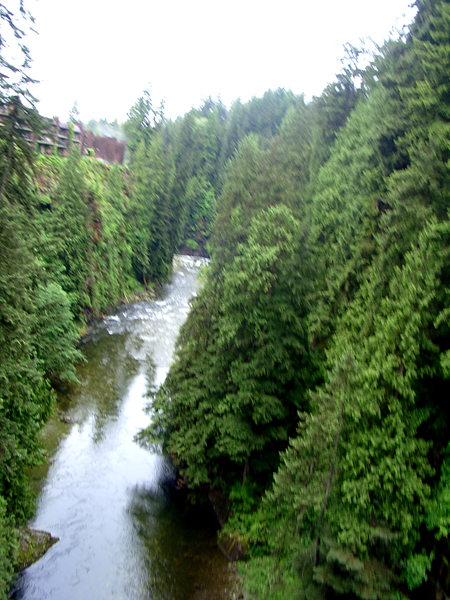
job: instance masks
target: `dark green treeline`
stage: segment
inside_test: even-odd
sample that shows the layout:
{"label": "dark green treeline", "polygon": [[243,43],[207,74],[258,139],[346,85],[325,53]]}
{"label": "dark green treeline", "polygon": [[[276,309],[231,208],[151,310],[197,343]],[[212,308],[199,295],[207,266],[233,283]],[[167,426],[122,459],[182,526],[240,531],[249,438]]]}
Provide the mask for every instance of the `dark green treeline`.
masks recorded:
{"label": "dark green treeline", "polygon": [[418,0],[416,19],[402,38],[385,44],[363,70],[358,67],[356,51],[337,80],[307,106],[300,100],[290,107],[277,130],[250,130],[225,168],[213,236],[209,243],[212,258],[202,289],[181,332],[175,362],[162,389],[152,400],[153,425],[139,436],[149,446],[161,444],[175,459],[181,475],[198,497],[210,497],[230,507],[222,534],[248,548],[249,559],[243,570],[249,598],[273,600],[437,598],[442,591],[450,594],[450,445],[448,407],[450,392],[450,256],[450,2],[439,0]]}

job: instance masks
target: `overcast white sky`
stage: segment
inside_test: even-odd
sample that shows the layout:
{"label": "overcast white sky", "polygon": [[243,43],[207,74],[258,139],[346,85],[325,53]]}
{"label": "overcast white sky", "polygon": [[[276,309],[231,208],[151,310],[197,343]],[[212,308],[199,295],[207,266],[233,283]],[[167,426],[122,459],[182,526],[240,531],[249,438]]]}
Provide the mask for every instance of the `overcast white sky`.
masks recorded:
{"label": "overcast white sky", "polygon": [[[227,106],[239,97],[244,101],[279,87],[306,94],[307,98],[318,95],[340,69],[339,60],[343,55],[343,45],[348,42],[358,45],[361,38],[371,37],[379,44],[388,37],[391,29],[410,22],[414,15],[409,0],[280,0],[269,2],[265,0],[157,0],[26,0],[26,6],[35,17],[38,36],[30,35],[27,40],[34,61],[32,75],[42,82],[33,89],[40,102],[38,107],[42,115],[67,117],[76,100],[82,121],[92,118],[124,121],[131,106],[150,84],[155,105],[164,97],[167,117],[175,118],[201,103],[202,98],[220,96]],[[13,11],[18,0],[9,0]]]}

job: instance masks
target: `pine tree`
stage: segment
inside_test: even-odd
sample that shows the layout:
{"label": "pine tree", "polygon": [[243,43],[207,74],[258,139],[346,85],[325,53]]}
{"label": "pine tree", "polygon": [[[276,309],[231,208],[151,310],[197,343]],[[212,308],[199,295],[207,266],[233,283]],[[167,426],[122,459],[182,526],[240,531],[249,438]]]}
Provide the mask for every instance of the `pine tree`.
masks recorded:
{"label": "pine tree", "polygon": [[[379,271],[374,269],[370,280],[364,285],[341,322],[328,358],[336,368],[329,376],[329,386],[313,395],[312,415],[302,415],[298,436],[293,440],[275,481],[275,488],[269,500],[282,499],[282,510],[288,531],[286,539],[296,545],[298,565],[310,560],[311,578],[341,593],[351,592],[360,597],[393,598],[400,580],[397,565],[405,565],[402,577],[409,585],[418,586],[426,575],[427,561],[420,561],[421,551],[420,529],[429,506],[430,489],[427,481],[433,472],[426,458],[431,443],[419,435],[432,414],[422,391],[422,381],[439,371],[440,350],[430,335],[430,327],[442,308],[437,299],[443,299],[441,277],[448,260],[448,250],[442,254],[443,243],[448,248],[448,226],[441,227],[435,223],[430,225],[406,256],[404,266],[395,270],[387,295],[379,295]],[[339,366],[350,351],[357,359],[342,382],[337,375]]]}
{"label": "pine tree", "polygon": [[40,368],[50,379],[62,379],[77,381],[75,371],[75,364],[83,359],[83,354],[76,347],[80,337],[74,323],[69,297],[58,283],[53,282],[46,285],[39,284],[35,292],[35,303],[37,315],[34,331],[34,340],[33,344]]}
{"label": "pine tree", "polygon": [[343,72],[337,76],[337,80],[327,86],[320,96],[314,99],[312,107],[314,127],[312,136],[310,170],[312,178],[319,172],[321,166],[325,164],[330,156],[333,145],[340,130],[344,128],[346,122],[362,95],[360,90],[356,89],[355,84],[350,73]]}
{"label": "pine tree", "polygon": [[151,229],[151,240],[149,248],[151,259],[152,269],[149,276],[154,280],[165,281],[171,273],[173,253],[170,236],[171,226],[171,220],[175,220],[178,216],[173,212],[170,202],[174,174],[167,161],[163,146],[162,137],[158,134],[153,140],[150,148],[149,161],[152,188],[155,199],[155,209]]}
{"label": "pine tree", "polygon": [[10,584],[13,576],[13,565],[15,561],[17,548],[16,544],[15,533],[7,517],[6,512],[5,503],[2,497],[0,495],[0,598],[7,598],[8,596]]}
{"label": "pine tree", "polygon": [[130,241],[132,249],[132,262],[136,277],[146,285],[151,280],[165,280],[171,271],[173,249],[171,245],[171,219],[177,219],[170,203],[173,174],[166,161],[161,136],[155,132],[149,147],[142,141],[137,150],[131,167],[132,177],[132,195],[130,205],[132,221],[132,228],[130,236]]}
{"label": "pine tree", "polygon": [[331,334],[340,315],[366,276],[366,271],[377,250],[376,238],[383,227],[383,216],[388,208],[388,180],[393,172],[393,156],[396,146],[385,142],[389,139],[395,139],[401,129],[402,122],[398,115],[397,106],[383,86],[378,86],[366,101],[361,101],[348,120],[346,127],[337,137],[332,155],[319,173],[312,199],[306,212],[311,224],[311,244],[318,267],[318,278],[315,283],[316,308],[311,316],[311,331],[316,343]]}
{"label": "pine tree", "polygon": [[0,495],[5,499],[8,514],[19,521],[29,517],[33,506],[25,469],[39,461],[39,446],[37,435],[51,408],[53,397],[48,385],[43,379],[39,363],[35,356],[35,341],[36,309],[34,303],[33,281],[36,274],[36,262],[26,242],[30,231],[19,207],[2,208],[0,223],[0,246],[2,258],[0,262],[0,464]]}
{"label": "pine tree", "polygon": [[[106,270],[108,274],[108,283],[110,303],[115,303],[120,296],[128,291],[133,274],[131,261],[132,251],[127,238],[128,232],[128,226],[126,218],[128,200],[125,195],[124,184],[121,171],[118,165],[113,165],[108,171],[108,177],[106,182],[105,199],[102,212],[103,218],[103,235],[100,241],[102,247],[101,252],[107,254],[105,258],[107,265]],[[107,297],[106,290],[103,295]]]}
{"label": "pine tree", "polygon": [[43,121],[34,107],[36,100],[30,91],[30,85],[35,81],[27,74],[31,59],[29,51],[24,42],[26,35],[25,29],[33,19],[29,12],[25,8],[22,0],[20,4],[20,20],[4,4],[0,4],[0,24],[10,31],[12,39],[16,46],[11,53],[13,57],[16,51],[22,57],[23,61],[20,65],[10,60],[7,55],[7,46],[6,37],[0,35],[0,110],[1,114],[0,129],[0,206],[9,195],[14,195],[14,188],[20,185],[24,185],[29,179],[36,151],[34,145],[29,143],[31,139],[29,133],[38,135],[42,129]]}
{"label": "pine tree", "polygon": [[[263,480],[276,464],[279,449],[285,446],[293,416],[305,402],[305,388],[314,383],[315,359],[306,346],[306,332],[304,324],[310,265],[302,250],[301,227],[288,207],[281,205],[257,211],[251,206],[244,207],[250,228],[240,229],[242,222],[232,218],[228,226],[231,235],[242,232],[242,238],[230,255],[219,254],[219,261],[214,247],[212,265],[206,282],[194,304],[190,316],[180,335],[177,361],[170,371],[166,383],[152,403],[154,421],[148,430],[142,434],[141,438],[155,444],[165,438],[164,448],[177,458],[179,468],[194,487],[206,482],[212,485],[230,486],[238,472],[244,483],[250,471]],[[236,168],[242,169],[244,164],[237,158]],[[303,262],[298,265],[300,255]]]}
{"label": "pine tree", "polygon": [[150,91],[148,88],[136,102],[131,109],[128,118],[123,127],[127,138],[127,148],[131,155],[132,161],[142,141],[147,147],[150,143],[154,132],[158,125],[164,121],[163,109],[154,109]]}
{"label": "pine tree", "polygon": [[88,229],[88,212],[83,171],[79,149],[73,146],[70,150],[67,160],[63,162],[58,188],[55,193],[56,197],[52,207],[51,219],[52,225],[52,236],[55,241],[56,261],[63,267],[62,286],[69,296],[73,313],[78,318],[82,317],[83,310],[91,306],[92,285],[89,281],[90,261],[89,257],[91,241]]}

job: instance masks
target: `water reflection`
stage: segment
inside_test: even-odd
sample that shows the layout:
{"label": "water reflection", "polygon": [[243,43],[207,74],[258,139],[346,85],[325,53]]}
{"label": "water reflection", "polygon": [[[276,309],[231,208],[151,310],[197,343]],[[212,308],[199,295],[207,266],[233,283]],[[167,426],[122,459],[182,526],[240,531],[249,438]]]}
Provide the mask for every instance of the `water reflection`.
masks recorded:
{"label": "water reflection", "polygon": [[120,308],[112,315],[97,324],[83,346],[87,363],[81,365],[77,373],[80,383],[68,404],[67,416],[74,422],[67,436],[63,438],[51,464],[39,500],[33,527],[50,531],[61,539],[43,558],[23,573],[13,596],[16,600],[83,600],[87,598],[139,600],[193,600],[209,586],[208,598],[219,598],[216,579],[228,570],[215,544],[214,534],[180,513],[171,500],[168,483],[173,479],[172,468],[165,458],[148,452],[133,442],[134,435],[149,423],[150,417],[144,412],[147,391],[162,382],[169,367],[178,330],[185,318],[196,283],[196,278],[201,262],[182,257],[177,272],[159,300]]}
{"label": "water reflection", "polygon": [[[73,408],[66,412],[66,416],[78,424],[93,416],[93,441],[100,441],[107,433],[109,424],[117,420],[123,400],[130,386],[131,381],[136,377],[141,368],[140,362],[127,352],[123,351],[130,334],[118,334],[113,338],[96,336],[95,342],[92,338],[84,346],[84,352],[87,362],[78,368],[77,375],[81,385],[76,396],[76,403]],[[149,374],[154,367],[149,356]]]}
{"label": "water reflection", "polygon": [[144,561],[142,572],[147,573],[147,588],[151,597],[163,600],[199,600],[205,598],[209,600],[221,600],[223,591],[228,586],[228,570],[226,560],[217,550],[214,528],[215,516],[203,508],[193,508],[188,512],[181,511],[169,500],[169,495],[144,487],[136,487],[130,499],[129,511],[138,543],[142,544],[145,550],[140,554]]}

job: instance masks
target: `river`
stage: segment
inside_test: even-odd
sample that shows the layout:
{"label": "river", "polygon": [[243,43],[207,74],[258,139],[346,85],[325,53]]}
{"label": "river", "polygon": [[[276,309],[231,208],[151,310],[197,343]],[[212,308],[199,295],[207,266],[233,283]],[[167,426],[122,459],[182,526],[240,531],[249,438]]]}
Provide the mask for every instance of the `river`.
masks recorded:
{"label": "river", "polygon": [[205,259],[176,256],[173,276],[157,300],[118,308],[109,316],[97,323],[84,341],[83,347],[86,360],[76,371],[81,384],[66,398],[61,400],[65,415],[73,424],[60,424],[66,431],[59,442],[40,490],[35,518],[30,524],[33,528],[47,530],[61,539],[44,557],[21,574],[13,598],[17,600],[222,600],[227,597],[228,565],[216,546],[214,529],[204,512],[201,518],[176,506],[169,491],[175,475],[167,458],[142,449],[133,439],[134,435],[149,423],[151,417],[143,411],[148,401],[146,393],[163,383],[170,364],[179,328],[186,318],[190,300],[195,293],[198,272]]}

